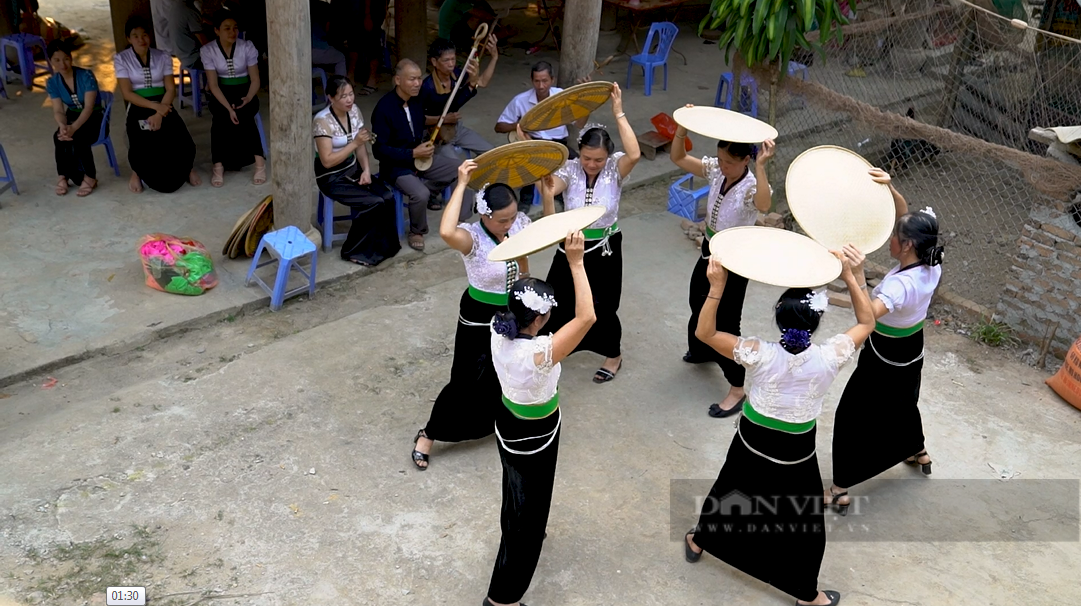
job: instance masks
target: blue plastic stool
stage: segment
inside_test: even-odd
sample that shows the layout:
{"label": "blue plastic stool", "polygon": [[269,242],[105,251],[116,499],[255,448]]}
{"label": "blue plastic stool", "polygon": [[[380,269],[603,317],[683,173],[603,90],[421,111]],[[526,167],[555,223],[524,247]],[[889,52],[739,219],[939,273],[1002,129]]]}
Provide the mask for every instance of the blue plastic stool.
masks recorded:
{"label": "blue plastic stool", "polygon": [[257,113],[254,118],[257,128],[263,151],[263,157],[267,159],[267,144],[262,122],[260,114]]}
{"label": "blue plastic stool", "polygon": [[19,76],[27,89],[32,89],[36,77],[43,75],[50,75],[54,72],[47,56],[44,63],[37,63],[34,58],[35,48],[40,48],[42,56],[47,55],[45,40],[39,36],[21,33],[0,37],[0,77],[6,82],[8,78],[6,68],[7,48],[14,49],[18,58],[19,66]]}
{"label": "blue plastic stool", "polygon": [[[758,85],[754,77],[745,70],[741,75],[740,97],[737,103],[739,109],[733,110],[757,118]],[[714,106],[732,110],[734,92],[733,77],[732,72],[726,72],[721,75],[715,98]],[[751,107],[749,111],[744,111],[742,102],[743,98],[742,91],[745,87],[749,89],[749,93],[751,100]],[[724,103],[722,106],[722,97],[727,89]]]}
{"label": "blue plastic stool", "polygon": [[319,191],[317,213],[317,223],[322,235],[322,251],[329,252],[333,247],[333,243],[347,239],[347,234],[334,234],[334,225],[335,221],[354,220],[360,213],[350,207],[348,215],[333,215],[335,201]]}
{"label": "blue plastic stool", "polygon": [[[317,259],[316,247],[296,226],[288,226],[282,229],[265,234],[259,243],[246,279],[246,285],[250,286],[253,280],[266,292],[271,296],[271,311],[281,310],[284,299],[307,291],[310,299],[314,294]],[[278,267],[273,288],[269,287],[256,273],[256,269],[278,262]],[[309,280],[307,285],[286,292],[287,283],[292,268]],[[306,273],[296,261],[308,255],[312,256],[310,271]],[[263,263],[259,263],[263,250],[269,247],[271,259]]]}
{"label": "blue plastic stool", "polygon": [[704,218],[704,214],[700,216],[698,212],[699,200],[709,195],[710,187],[708,180],[705,186],[694,190],[694,175],[689,173],[669,186],[668,211],[676,215],[696,222]]}
{"label": "blue plastic stool", "polygon": [[[390,183],[386,183],[393,195],[395,203],[395,210],[396,222],[399,238],[405,237],[406,231],[405,215],[406,211],[406,205],[404,201],[404,194]],[[443,190],[444,203],[449,200],[453,192],[453,188],[449,185]],[[373,179],[379,177],[377,175]]]}
{"label": "blue plastic stool", "polygon": [[92,148],[99,145],[104,145],[106,152],[109,166],[114,169],[115,174],[119,177],[120,173],[117,159],[109,130],[109,123],[114,100],[114,94],[110,92],[98,92],[104,107],[101,126],[99,132],[99,137],[91,146]]}
{"label": "blue plastic stool", "polygon": [[[193,68],[182,68],[179,77],[179,91],[178,95],[180,106],[183,109],[185,98],[190,97],[195,116],[200,117],[204,105],[203,98],[203,93],[206,89],[206,78],[205,71]],[[187,80],[191,90],[185,93],[185,76],[187,76]]]}
{"label": "blue plastic stool", "polygon": [[[663,67],[664,90],[667,90],[668,73],[667,64],[668,56],[678,32],[678,26],[669,22],[659,22],[651,24],[642,52],[629,58],[627,79],[627,88],[631,88],[631,81],[632,71],[635,65],[641,65],[644,71],[645,81],[645,96],[650,96],[653,82],[653,74],[656,67]],[[655,35],[659,36],[656,52],[650,53]]]}
{"label": "blue plastic stool", "polygon": [[0,145],[0,164],[1,162],[4,170],[4,175],[0,177],[0,193],[2,193],[8,189],[11,189],[17,196],[19,193],[15,179],[2,145]]}
{"label": "blue plastic stool", "polygon": [[[805,83],[808,80],[809,74],[808,66],[791,60],[788,64],[787,75],[792,76],[799,74],[801,78]],[[803,96],[799,95],[801,106],[805,107],[806,103]]]}

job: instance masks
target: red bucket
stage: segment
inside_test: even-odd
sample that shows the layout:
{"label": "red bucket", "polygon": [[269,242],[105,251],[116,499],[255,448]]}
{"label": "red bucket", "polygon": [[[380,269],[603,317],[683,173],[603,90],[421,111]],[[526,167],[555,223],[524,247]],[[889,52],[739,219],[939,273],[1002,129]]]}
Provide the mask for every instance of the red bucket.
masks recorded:
{"label": "red bucket", "polygon": [[[672,117],[665,113],[660,113],[651,118],[651,122],[659,134],[669,140],[673,140],[678,126]],[[689,136],[685,138],[685,150],[689,152],[693,149],[693,145]]]}

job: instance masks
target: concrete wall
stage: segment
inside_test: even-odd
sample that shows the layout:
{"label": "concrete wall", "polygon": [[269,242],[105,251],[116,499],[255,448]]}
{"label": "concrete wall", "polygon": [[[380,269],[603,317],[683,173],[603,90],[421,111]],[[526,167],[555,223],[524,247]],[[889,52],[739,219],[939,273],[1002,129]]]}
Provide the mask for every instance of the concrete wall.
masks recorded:
{"label": "concrete wall", "polygon": [[1081,204],[1081,191],[1069,203],[1057,201],[1050,205],[1036,204],[1023,227],[1016,254],[996,312],[1026,340],[1041,342],[1048,322],[1058,321],[1059,327],[1051,350],[1061,358],[1072,342],[1081,335],[1081,229],[1073,219],[1070,212],[1071,204]]}

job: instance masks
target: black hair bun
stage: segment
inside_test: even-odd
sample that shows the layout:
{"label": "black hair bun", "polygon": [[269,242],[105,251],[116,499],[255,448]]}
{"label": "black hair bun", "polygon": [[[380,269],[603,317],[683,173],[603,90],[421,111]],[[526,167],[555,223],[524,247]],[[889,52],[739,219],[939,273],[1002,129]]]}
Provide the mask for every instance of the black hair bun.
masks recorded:
{"label": "black hair bun", "polygon": [[492,325],[493,329],[496,333],[509,339],[514,339],[518,333],[518,327],[517,322],[513,313],[505,312],[496,312]]}
{"label": "black hair bun", "polygon": [[944,246],[933,246],[926,252],[922,261],[929,266],[933,267],[942,264],[944,257]]}

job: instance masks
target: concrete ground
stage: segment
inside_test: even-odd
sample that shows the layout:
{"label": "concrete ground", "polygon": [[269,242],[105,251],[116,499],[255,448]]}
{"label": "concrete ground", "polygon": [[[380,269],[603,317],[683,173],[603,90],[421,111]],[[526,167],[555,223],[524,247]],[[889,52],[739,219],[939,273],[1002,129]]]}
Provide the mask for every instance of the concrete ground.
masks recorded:
{"label": "concrete ground", "polygon": [[[41,87],[29,92],[10,83],[11,100],[0,100],[0,141],[8,152],[22,195],[3,194],[0,206],[0,385],[93,355],[127,350],[204,321],[266,304],[268,299],[261,290],[243,286],[249,260],[228,260],[217,253],[238,217],[273,190],[270,185],[252,186],[250,170],[227,174],[224,189],[210,189],[209,114],[197,119],[189,108],[180,111],[198,145],[196,164],[205,184],[166,195],[148,191],[136,196],[127,191],[128,164],[122,109],[117,105],[111,125],[122,177],[110,175],[102,149],[96,147],[100,185],[89,198],[56,197],[51,133],[55,128]],[[723,60],[715,45],[705,45],[694,34],[691,12],[684,10],[681,34],[674,47],[688,57],[686,66],[677,54],[671,57],[669,91],[657,87],[646,98],[640,72],[625,93],[625,109],[636,132],[651,130],[650,118],[660,112],[671,112],[685,103],[711,104]],[[141,235],[160,232],[198,239],[214,254],[220,285],[208,294],[193,298],[169,295],[145,288],[136,246]],[[91,0],[42,0],[42,13],[87,33],[88,44],[74,53],[77,65],[94,69],[103,90],[115,88],[112,64],[113,46],[107,4]],[[550,46],[533,56],[513,47],[502,57],[493,84],[466,107],[467,124],[497,145],[504,140],[492,130],[495,118],[513,95],[529,88],[529,65],[542,58],[558,64],[558,54]],[[664,156],[652,161],[642,161],[628,180],[628,188],[657,179],[670,181],[678,172]],[[369,270],[338,260],[338,250],[322,255],[318,279],[323,283]],[[508,22],[522,31],[517,41],[541,38],[535,7],[512,12]],[[822,126],[806,123],[805,111],[790,103],[780,115],[791,123],[780,131]],[[620,55],[595,77],[625,82],[628,56]],[[614,30],[599,33],[598,58],[613,54],[621,38]],[[433,230],[427,241],[429,255],[444,247],[434,233],[440,213],[432,211],[428,221]],[[795,135],[791,144],[780,152],[790,159],[806,146]],[[660,188],[650,203],[652,210],[664,210],[667,194]],[[596,121],[612,125],[610,108],[606,105],[593,114]],[[414,261],[422,256],[406,248],[391,263]],[[363,114],[369,115],[378,95],[359,98]],[[821,70],[842,70],[842,64],[811,67],[812,78]],[[269,103],[264,94],[261,106],[265,123],[269,118]],[[695,138],[695,154],[701,154],[707,142]],[[896,91],[899,98],[907,94],[907,82]],[[390,88],[385,76],[381,92]]]}
{"label": "concrete ground", "polygon": [[[217,602],[258,606],[313,604],[475,604],[484,596],[498,540],[500,466],[493,439],[434,448],[431,469],[418,473],[409,461],[410,441],[450,372],[457,299],[465,284],[457,254],[445,251],[325,288],[313,300],[276,314],[261,311],[160,340],[126,354],[90,359],[54,373],[55,387],[42,376],[3,389],[0,411],[0,510],[0,592],[22,604],[102,604],[105,586],[145,585],[155,606]],[[564,429],[548,540],[526,601],[530,604],[785,604],[792,600],[709,557],[694,566],[684,563],[678,535],[693,519],[693,512],[672,510],[672,480],[714,478],[734,432],[731,420],[712,420],[704,413],[725,387],[718,369],[684,365],[687,279],[698,252],[667,215],[650,212],[624,217],[626,277],[621,315],[624,326],[624,369],[613,383],[598,387],[589,381],[601,359],[580,353],[563,364]],[[941,328],[930,328],[921,407],[935,474],[928,479],[900,464],[883,476],[905,483],[878,482],[860,488],[869,498],[892,501],[947,485],[965,485],[963,507],[928,508],[925,502],[828,523],[892,524],[924,539],[904,542],[842,540],[832,533],[820,577],[822,587],[839,589],[848,605],[1063,604],[1076,601],[1081,549],[1077,535],[1077,484],[1063,494],[1027,493],[1007,504],[1001,492],[1028,480],[1081,478],[1081,415],[1042,385],[1043,374]],[[746,333],[775,337],[768,312],[780,289],[751,284],[743,323]],[[833,410],[852,366],[847,367],[828,393],[818,439],[823,476],[829,478]],[[819,332],[820,340],[851,325],[851,312],[830,308]],[[546,274],[550,250],[532,260],[537,275]],[[989,527],[981,542],[963,542],[970,528]],[[1062,525],[1055,543],[1047,535],[1049,519]],[[926,538],[927,528],[943,529],[940,541]]]}

